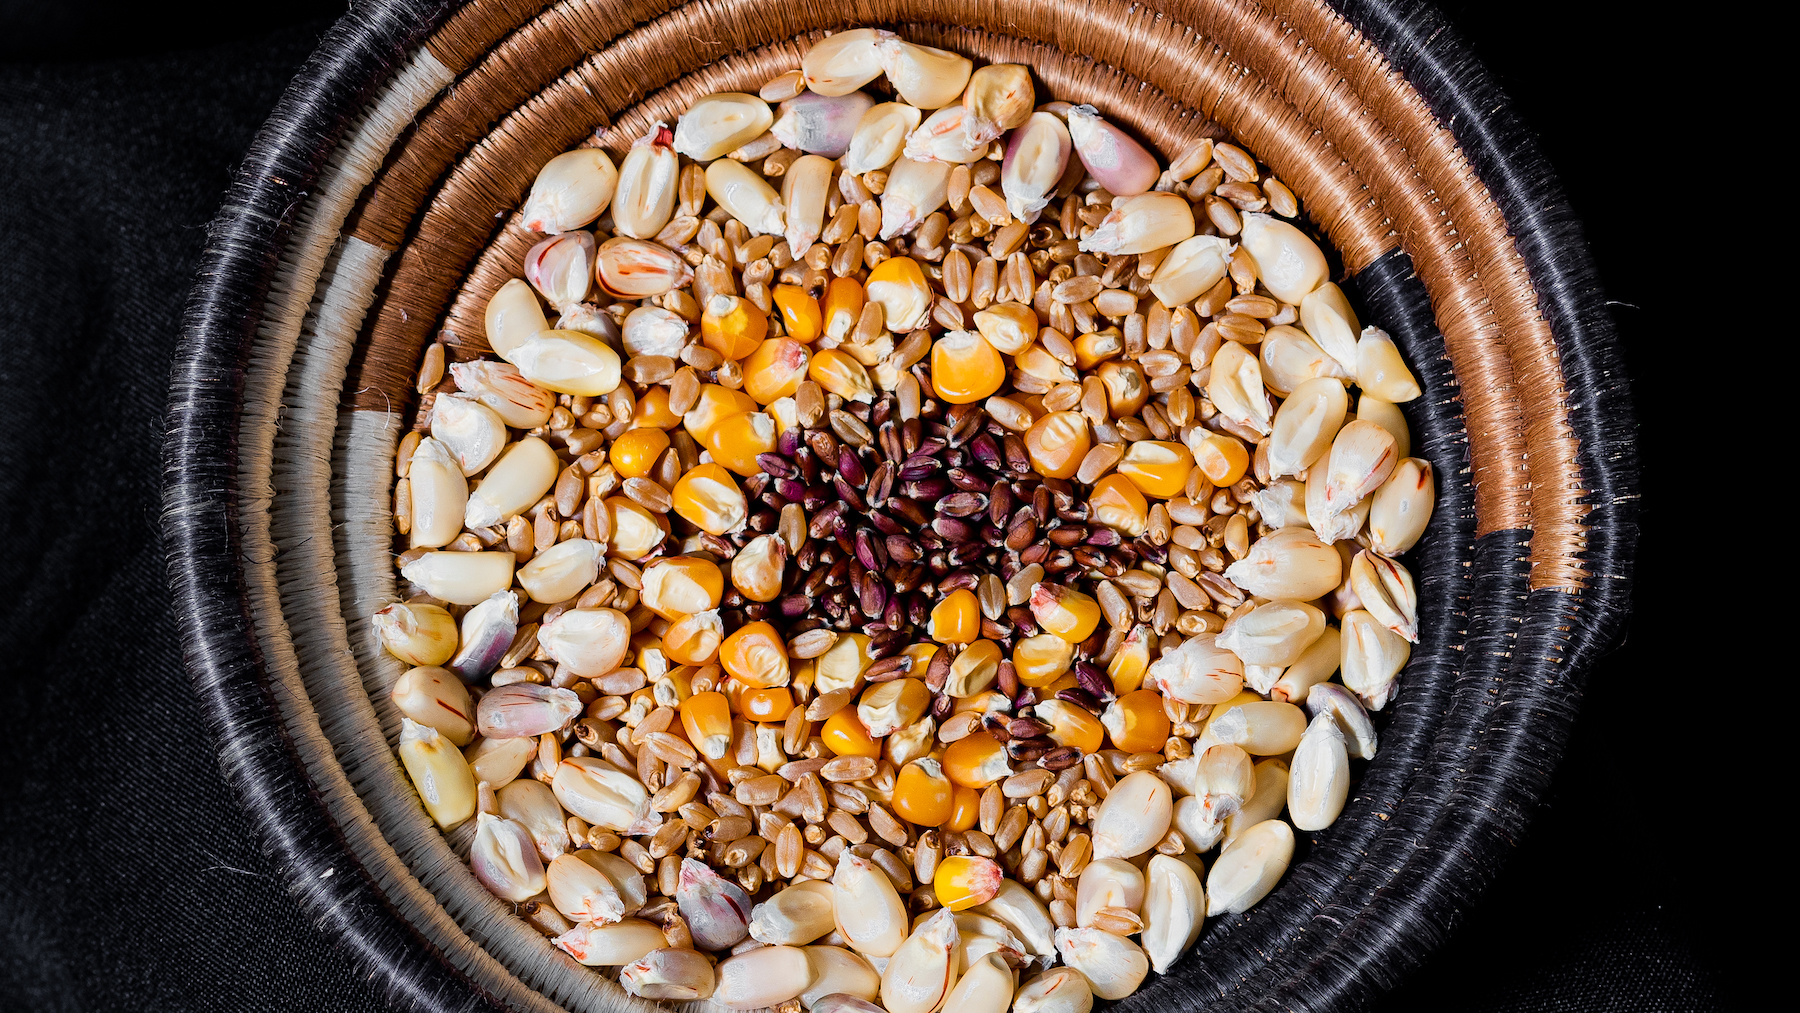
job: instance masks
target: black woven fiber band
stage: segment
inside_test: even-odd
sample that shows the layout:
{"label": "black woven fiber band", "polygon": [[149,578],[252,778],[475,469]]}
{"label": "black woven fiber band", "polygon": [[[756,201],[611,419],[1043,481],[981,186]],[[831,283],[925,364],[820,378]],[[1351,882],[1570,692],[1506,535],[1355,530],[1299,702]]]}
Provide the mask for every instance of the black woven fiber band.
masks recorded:
{"label": "black woven fiber band", "polygon": [[[1362,981],[1323,965],[1322,949],[1337,946],[1348,925],[1368,903],[1377,878],[1358,872],[1366,851],[1381,839],[1406,835],[1392,819],[1399,811],[1426,828],[1445,812],[1439,784],[1419,782],[1443,751],[1445,735],[1461,738],[1479,729],[1445,727],[1454,696],[1465,695],[1470,615],[1504,612],[1516,624],[1523,598],[1512,598],[1509,609],[1473,606],[1472,572],[1482,569],[1475,556],[1473,491],[1469,483],[1467,437],[1455,378],[1423,286],[1405,254],[1396,251],[1348,279],[1344,286],[1364,319],[1381,324],[1396,339],[1419,379],[1425,394],[1404,407],[1416,440],[1413,455],[1432,461],[1439,495],[1427,535],[1405,559],[1418,584],[1421,642],[1412,653],[1393,704],[1376,716],[1382,747],[1364,771],[1341,817],[1326,831],[1301,835],[1289,877],[1270,895],[1245,914],[1209,920],[1197,951],[1121,1005],[1127,1009],[1335,1009],[1364,1001],[1387,982]],[[1369,955],[1380,963],[1396,959],[1385,951],[1411,942],[1398,934]]]}
{"label": "black woven fiber band", "polygon": [[223,776],[240,797],[287,886],[326,934],[343,946],[397,1008],[424,1010],[497,1010],[501,1006],[458,970],[391,907],[349,850],[284,731],[258,648],[242,579],[237,528],[236,437],[247,354],[295,208],[305,197],[348,123],[455,4],[446,0],[385,0],[356,6],[333,26],[285,93],[235,172],[224,206],[210,224],[198,280],[189,297],[171,376],[164,460],[164,530],[170,580],[189,673],[219,747]]}
{"label": "black woven fiber band", "polygon": [[[1638,480],[1633,419],[1612,326],[1582,236],[1557,180],[1502,93],[1437,11],[1415,0],[1329,0],[1403,72],[1455,135],[1511,226],[1557,344],[1592,512],[1587,519],[1588,590],[1529,592],[1531,531],[1495,531],[1477,539],[1467,432],[1456,380],[1424,286],[1404,252],[1384,256],[1344,283],[1363,318],[1390,331],[1417,374],[1425,395],[1404,407],[1418,456],[1431,461],[1438,495],[1430,531],[1405,560],[1417,578],[1421,635],[1392,704],[1377,717],[1382,749],[1362,772],[1340,819],[1326,831],[1302,835],[1288,878],[1250,912],[1208,920],[1196,952],[1119,1005],[1128,1011],[1359,1009],[1430,955],[1484,889],[1525,830],[1566,744],[1588,664],[1614,640],[1628,605]],[[286,735],[257,644],[239,557],[236,438],[247,355],[292,216],[350,120],[456,3],[451,0],[370,0],[335,25],[257,136],[212,227],[172,375],[165,463],[165,534],[180,626],[196,688],[220,745],[221,763],[297,899],[402,1009],[475,1010],[502,1006],[395,911],[351,852]]]}

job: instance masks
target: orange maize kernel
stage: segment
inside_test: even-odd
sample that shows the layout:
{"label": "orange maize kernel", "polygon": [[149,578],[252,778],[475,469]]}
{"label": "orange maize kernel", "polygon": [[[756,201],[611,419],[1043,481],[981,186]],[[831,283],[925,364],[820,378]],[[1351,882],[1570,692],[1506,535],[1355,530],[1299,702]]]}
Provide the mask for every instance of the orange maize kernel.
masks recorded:
{"label": "orange maize kernel", "polygon": [[1152,661],[1151,652],[1153,633],[1148,627],[1141,624],[1134,627],[1126,636],[1106,668],[1116,695],[1122,696],[1138,690]]}
{"label": "orange maize kernel", "polygon": [[1007,375],[1001,354],[978,333],[966,331],[950,331],[934,342],[930,357],[932,386],[940,399],[955,404],[970,403],[984,399],[999,390]]}
{"label": "orange maize kernel", "polygon": [[1243,442],[1228,434],[1208,431],[1197,441],[1198,445],[1193,452],[1194,464],[1214,487],[1227,487],[1240,480],[1248,468],[1250,455]]}
{"label": "orange maize kernel", "polygon": [[1100,720],[1085,709],[1061,700],[1051,699],[1038,703],[1033,710],[1034,717],[1052,724],[1048,736],[1060,745],[1076,747],[1084,754],[1097,752],[1103,745],[1105,729]]}
{"label": "orange maize kernel", "polygon": [[942,692],[956,699],[972,697],[988,689],[996,680],[1002,655],[999,645],[991,639],[980,639],[969,645],[953,659]]}
{"label": "orange maize kernel", "polygon": [[1117,473],[1104,476],[1095,483],[1088,498],[1090,513],[1098,522],[1134,539],[1143,534],[1147,527],[1148,505],[1143,493],[1128,477]]}
{"label": "orange maize kernel", "polygon": [[1097,627],[1101,617],[1098,603],[1091,597],[1081,592],[1059,584],[1040,582],[1033,587],[1029,603],[1031,611],[1040,626],[1072,644],[1079,644],[1092,635]]}
{"label": "orange maize kernel", "polygon": [[865,302],[864,286],[857,279],[850,277],[841,277],[831,281],[826,289],[822,311],[824,335],[840,340],[847,339],[853,332],[862,312]]}
{"label": "orange maize kernel", "polygon": [[661,649],[669,661],[679,665],[705,665],[715,662],[723,636],[723,626],[716,612],[711,610],[681,617],[670,625],[661,638]]}
{"label": "orange maize kernel", "polygon": [[953,911],[962,911],[987,902],[996,895],[1005,876],[1004,870],[994,861],[979,856],[960,855],[947,857],[940,861],[933,879],[933,888],[938,901],[946,908]]}
{"label": "orange maize kernel", "polygon": [[813,357],[807,375],[828,392],[834,393],[848,401],[873,402],[874,387],[864,366],[850,355],[838,349],[820,350]]}
{"label": "orange maize kernel", "polygon": [[878,683],[865,690],[857,704],[857,712],[863,726],[871,737],[879,739],[912,725],[925,715],[931,703],[931,693],[919,678],[903,678]]}
{"label": "orange maize kernel", "polygon": [[962,833],[972,828],[979,822],[980,794],[971,788],[960,784],[954,787],[952,815],[943,828]]}
{"label": "orange maize kernel", "polygon": [[917,261],[907,256],[894,256],[883,261],[870,272],[864,285],[864,296],[867,302],[881,304],[884,312],[884,326],[891,332],[902,334],[925,325],[934,295]]}
{"label": "orange maize kernel", "polygon": [[792,338],[780,337],[763,341],[743,362],[743,390],[760,404],[767,405],[780,398],[792,396],[807,373],[811,354],[804,344]]}
{"label": "orange maize kernel", "polygon": [[655,550],[669,533],[667,516],[653,512],[625,496],[613,496],[603,501],[609,515],[610,532],[608,540],[608,554],[617,558],[638,559]]}
{"label": "orange maize kernel", "polygon": [[714,691],[691,695],[679,705],[679,714],[689,742],[710,759],[722,759],[730,744],[732,731],[729,702],[724,694]]}
{"label": "orange maize kernel", "polygon": [[773,289],[772,298],[775,307],[780,314],[784,329],[788,337],[803,344],[810,344],[822,334],[822,312],[818,300],[808,294],[803,287],[795,285],[778,285]]}
{"label": "orange maize kernel", "polygon": [[913,644],[902,650],[901,654],[911,659],[911,666],[907,671],[922,675],[927,669],[932,658],[940,649],[936,644],[925,642]]}
{"label": "orange maize kernel", "polygon": [[1194,457],[1186,446],[1178,442],[1145,440],[1132,443],[1117,465],[1117,472],[1126,477],[1145,495],[1165,499],[1181,494],[1194,467]]}
{"label": "orange maize kernel", "polygon": [[1011,774],[1012,770],[1004,747],[986,731],[979,731],[952,742],[944,751],[941,758],[945,775],[955,783],[973,789],[981,789]]}
{"label": "orange maize kernel", "polygon": [[966,589],[958,589],[947,596],[934,607],[930,614],[928,626],[928,635],[939,643],[950,644],[968,644],[978,639],[981,627],[981,616],[978,601],[974,593]]}
{"label": "orange maize kernel", "polygon": [[1122,418],[1137,414],[1148,401],[1150,390],[1141,367],[1135,362],[1108,361],[1101,364],[1097,373],[1105,390],[1110,413],[1113,418]]}
{"label": "orange maize kernel", "polygon": [[1101,719],[1111,737],[1115,747],[1128,752],[1153,752],[1163,748],[1169,735],[1170,723],[1164,710],[1162,696],[1153,690],[1138,690],[1116,699],[1107,709]]}
{"label": "orange maize kernel", "polygon": [[740,413],[760,411],[761,406],[747,394],[715,384],[706,384],[701,387],[700,394],[694,405],[683,417],[683,424],[695,441],[704,446],[708,435],[723,419]]}
{"label": "orange maize kernel", "polygon": [[[678,479],[671,496],[674,510],[678,515],[711,534],[723,536],[743,523],[747,514],[747,500],[729,472],[718,463],[702,463]],[[618,538],[619,528],[616,517],[614,523],[614,538]],[[614,497],[624,502],[636,504],[621,497]],[[610,508],[614,499],[608,499],[607,503]]]}
{"label": "orange maize kernel", "polygon": [[1012,659],[1019,682],[1033,688],[1046,687],[1065,675],[1073,662],[1074,644],[1053,632],[1048,632],[1021,639],[1013,650]]}
{"label": "orange maize kernel", "polygon": [[621,478],[641,478],[649,475],[658,459],[668,447],[670,442],[667,433],[659,428],[633,428],[615,439],[608,453],[609,461]]}
{"label": "orange maize kernel", "polygon": [[834,754],[845,756],[866,756],[879,759],[882,751],[881,744],[869,736],[857,715],[855,705],[847,705],[832,715],[824,722],[819,737]]}
{"label": "orange maize kernel", "polygon": [[723,574],[717,565],[710,560],[697,557],[675,556],[651,562],[642,572],[640,603],[671,623],[686,616],[717,608],[722,598],[724,582]]}
{"label": "orange maize kernel", "polygon": [[791,689],[782,687],[749,690],[739,698],[740,707],[745,716],[759,722],[773,722],[785,720],[795,705]]}
{"label": "orange maize kernel", "polygon": [[927,757],[909,762],[898,774],[893,791],[892,806],[897,816],[915,825],[925,827],[939,827],[949,820],[953,811],[953,786],[945,776],[938,761]]}
{"label": "orange maize kernel", "polygon": [[701,320],[701,335],[703,344],[730,360],[742,359],[756,349],[766,336],[768,329],[767,315],[756,305],[740,297],[721,293],[712,296],[705,307]]}
{"label": "orange maize kernel", "polygon": [[1085,373],[1094,371],[1101,363],[1122,353],[1123,349],[1123,339],[1117,327],[1109,327],[1105,329],[1079,335],[1074,341],[1077,368]]}
{"label": "orange maize kernel", "polygon": [[788,684],[790,676],[789,661],[785,644],[772,625],[760,621],[747,624],[726,637],[720,648],[720,664],[734,677],[754,688],[782,687]]}
{"label": "orange maize kernel", "polygon": [[747,477],[761,473],[762,469],[756,460],[757,455],[771,452],[776,448],[777,428],[771,415],[761,412],[745,412],[723,418],[711,429],[703,443],[716,462],[739,475]]}
{"label": "orange maize kernel", "polygon": [[637,428],[669,430],[680,424],[682,419],[669,409],[668,389],[660,385],[649,387],[636,403],[631,421],[632,426]]}
{"label": "orange maize kernel", "polygon": [[1064,479],[1073,477],[1091,446],[1087,419],[1079,413],[1074,411],[1051,412],[1038,420],[1026,432],[1024,440],[1032,466],[1040,474],[1046,477]]}

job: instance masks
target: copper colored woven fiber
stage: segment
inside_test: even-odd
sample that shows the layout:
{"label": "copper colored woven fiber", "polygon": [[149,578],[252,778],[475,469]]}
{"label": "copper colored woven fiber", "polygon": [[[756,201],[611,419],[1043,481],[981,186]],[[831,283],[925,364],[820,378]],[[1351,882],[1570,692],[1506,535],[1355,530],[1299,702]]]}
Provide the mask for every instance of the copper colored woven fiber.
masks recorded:
{"label": "copper colored woven fiber", "polygon": [[[1449,136],[1391,74],[1363,71],[1383,83],[1377,113],[1337,67],[1378,68],[1380,60],[1328,59],[1289,23],[1258,16],[1256,8],[1193,4],[1172,7],[1220,30],[1217,45],[1176,19],[1124,4],[1090,4],[1075,31],[1058,4],[959,7],[963,25],[991,20],[1022,37],[1033,34],[1102,58],[1112,54],[1148,75],[1167,78],[1170,96],[1199,103],[1198,113],[1219,119],[1293,185],[1353,270],[1396,243],[1408,249],[1430,290],[1461,384],[1474,439],[1472,452],[1481,532],[1531,526],[1533,497],[1525,462],[1535,455],[1571,459],[1567,441],[1544,436],[1565,427],[1553,356],[1532,355],[1509,341],[1492,307],[1500,303],[1518,321],[1517,285],[1508,286],[1502,302],[1487,291],[1473,256],[1517,258],[1507,237],[1464,228],[1428,197],[1481,191],[1465,163],[1447,156],[1421,169],[1406,153],[1425,145],[1448,148]],[[443,183],[414,236],[431,255],[402,250],[389,302],[381,306],[374,336],[415,352],[452,295],[442,268],[471,266],[475,251],[468,223],[504,212],[507,171],[494,165],[542,159],[577,142],[604,119],[593,101],[634,97],[639,86],[678,76],[683,66],[670,52],[688,52],[697,30],[691,4],[634,30],[571,72],[484,138]],[[593,5],[577,3],[552,8],[502,45],[452,95],[460,102],[491,107],[480,94],[487,79],[505,82],[509,99],[528,69],[541,71],[569,52],[568,29],[585,28],[593,45],[619,21],[579,20]],[[1167,152],[1165,131],[1140,111],[1141,85],[1094,61],[1079,58],[1042,61],[1040,76],[1055,95],[1078,91],[1121,119]],[[1573,534],[1534,540],[1535,586],[1579,586],[1579,524]],[[384,365],[411,357],[383,354],[358,384],[365,407],[385,407],[405,386],[404,370]],[[920,40],[964,49],[975,55],[1014,59],[970,30],[905,24]],[[370,196],[371,209],[396,190],[416,194],[428,165],[409,163],[410,146]],[[1529,430],[1513,379],[1518,360],[1549,363],[1550,376],[1537,376]],[[1344,54],[1356,40],[1332,14],[1305,10]],[[1580,494],[1579,486],[1545,498],[1567,528]],[[930,5],[871,5],[869,14],[929,12]],[[529,172],[510,171],[513,207],[529,183]],[[457,314],[444,320],[453,344],[469,341]],[[1255,75],[1250,54],[1278,70],[1266,83]],[[1541,339],[1548,331],[1534,314],[1517,327]],[[1380,128],[1396,117],[1415,130],[1394,138]],[[538,57],[532,68],[522,68],[511,55],[523,51]],[[790,25],[809,13],[802,5],[783,9]],[[1186,52],[1187,62],[1140,55]],[[471,191],[479,196],[479,209],[456,199]],[[434,153],[455,145],[442,130]],[[1305,100],[1305,113],[1286,100],[1290,93]],[[434,213],[453,204],[457,215]],[[630,82],[622,93],[608,82]],[[571,118],[566,105],[586,111]]]}
{"label": "copper colored woven fiber", "polygon": [[1636,461],[1629,398],[1609,317],[1576,221],[1532,135],[1441,15],[1413,0],[360,0],[288,90],[214,223],[185,321],[169,397],[165,538],[189,665],[234,786],[305,910],[348,948],[399,1009],[648,1012],[604,976],[572,963],[478,884],[458,852],[468,833],[438,834],[394,760],[386,717],[397,660],[384,654],[367,617],[398,590],[382,554],[391,545],[395,439],[423,410],[413,380],[426,341],[464,359],[484,353],[484,303],[540,237],[519,227],[517,210],[541,164],[570,147],[599,144],[614,154],[709,91],[757,89],[828,32],[870,24],[986,61],[1030,64],[1042,95],[1091,103],[1169,158],[1201,136],[1236,139],[1298,195],[1306,224],[1331,245],[1359,314],[1393,334],[1425,391],[1402,409],[1439,488],[1430,528],[1405,560],[1417,579],[1421,635],[1392,704],[1377,715],[1382,748],[1357,774],[1350,803],[1331,828],[1307,835],[1278,888],[1246,913],[1208,919],[1194,952],[1118,1004],[1118,1013],[1357,1010],[1439,947],[1528,825],[1568,738],[1589,664],[1614,641],[1628,606],[1635,539]]}

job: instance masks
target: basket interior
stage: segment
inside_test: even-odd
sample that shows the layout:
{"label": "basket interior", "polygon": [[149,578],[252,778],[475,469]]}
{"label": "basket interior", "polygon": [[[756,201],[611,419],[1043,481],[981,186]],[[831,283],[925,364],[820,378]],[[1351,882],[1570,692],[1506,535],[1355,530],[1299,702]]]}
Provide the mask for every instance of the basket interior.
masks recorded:
{"label": "basket interior", "polygon": [[1475,749],[1509,697],[1485,691],[1509,673],[1508,650],[1529,590],[1583,588],[1583,496],[1552,334],[1500,210],[1444,125],[1373,44],[1323,2],[1273,10],[1250,3],[862,2],[472,2],[455,11],[349,122],[288,240],[251,354],[239,440],[245,579],[282,724],[356,863],[417,935],[391,944],[435,950],[479,1000],[538,1010],[650,1009],[553,947],[477,884],[460,857],[470,831],[445,839],[426,818],[392,752],[400,724],[387,693],[403,666],[382,652],[366,618],[394,595],[389,507],[394,447],[419,407],[412,385],[424,343],[439,339],[456,358],[483,353],[482,307],[538,237],[518,226],[516,212],[540,164],[567,148],[594,143],[620,155],[632,139],[708,92],[757,89],[829,30],[871,24],[978,60],[1031,65],[1043,94],[1094,104],[1166,158],[1199,136],[1233,137],[1276,171],[1337,255],[1357,308],[1395,335],[1427,393],[1407,408],[1419,455],[1431,459],[1441,488],[1431,531],[1414,553],[1423,636],[1382,729],[1382,745],[1336,826],[1310,837],[1278,891],[1246,914],[1211,920],[1196,953],[1121,1004],[1131,1008],[1330,1004],[1393,978],[1411,918],[1433,931],[1465,890],[1419,844],[1480,849],[1485,827],[1460,820],[1469,785],[1500,760]]}

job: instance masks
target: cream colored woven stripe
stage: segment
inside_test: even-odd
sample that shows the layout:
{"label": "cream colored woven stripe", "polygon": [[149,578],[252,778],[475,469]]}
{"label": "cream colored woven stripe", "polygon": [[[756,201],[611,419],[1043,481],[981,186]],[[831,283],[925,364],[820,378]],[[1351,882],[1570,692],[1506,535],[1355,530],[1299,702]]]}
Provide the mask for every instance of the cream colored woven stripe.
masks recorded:
{"label": "cream colored woven stripe", "polygon": [[[297,568],[283,556],[293,551],[296,480],[304,485],[308,460],[328,474],[337,395],[358,322],[366,310],[386,254],[381,251],[334,249],[334,241],[357,197],[373,177],[391,145],[421,108],[453,81],[455,75],[422,49],[348,130],[313,190],[295,211],[293,231],[277,269],[249,361],[239,439],[240,523],[243,537],[245,578],[259,641],[285,727],[351,849],[400,913],[459,967],[513,1007],[538,1013],[558,1013],[559,1008],[523,983],[465,934],[434,896],[418,883],[371,815],[333,749],[337,721],[314,710],[309,694],[338,689],[317,679],[315,624],[339,620],[334,610],[296,609],[284,599],[296,585],[335,588],[327,547],[325,568]],[[350,336],[336,362],[336,380],[321,386],[307,383],[305,368],[289,376],[303,333],[310,338],[322,323]],[[309,425],[306,410],[290,411],[283,403],[320,397],[328,403],[317,425]],[[314,479],[319,517],[326,518],[328,478]],[[299,647],[290,634],[299,633],[310,644]]]}

